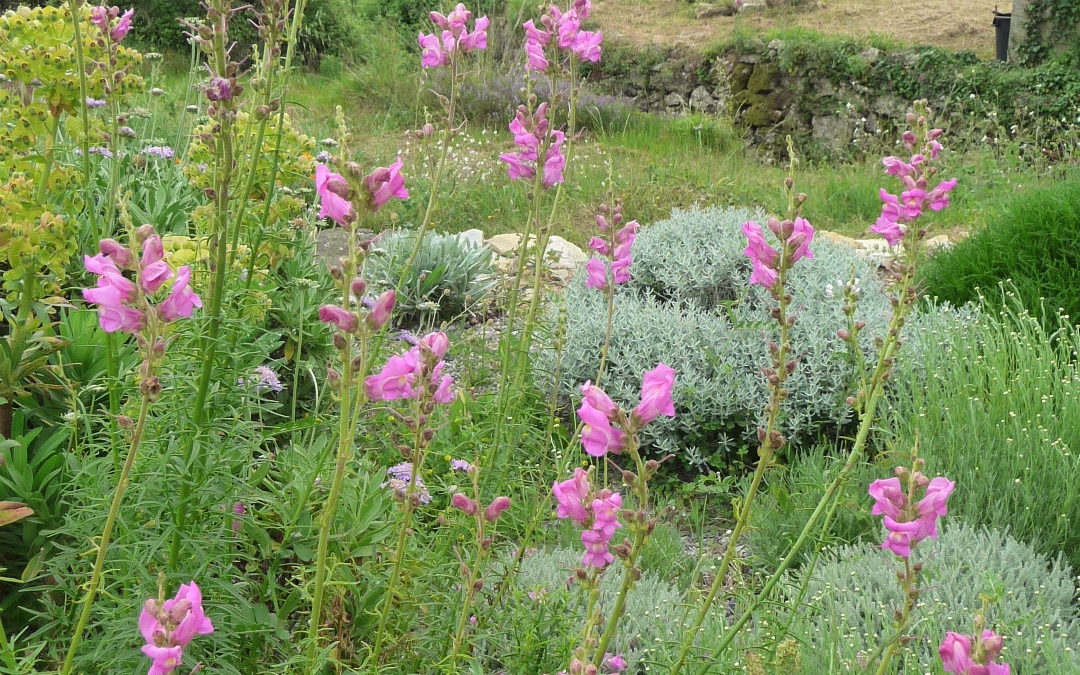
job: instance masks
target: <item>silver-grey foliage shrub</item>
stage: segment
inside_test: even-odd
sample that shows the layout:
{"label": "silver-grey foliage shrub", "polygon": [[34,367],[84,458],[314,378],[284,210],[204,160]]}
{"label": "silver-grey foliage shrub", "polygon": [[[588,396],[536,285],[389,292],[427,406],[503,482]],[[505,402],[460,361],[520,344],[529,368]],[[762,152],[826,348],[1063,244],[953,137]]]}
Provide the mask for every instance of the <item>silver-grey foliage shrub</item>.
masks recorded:
{"label": "silver-grey foliage shrub", "polygon": [[[946,524],[937,541],[925,540],[917,545],[911,561],[924,561],[924,587],[909,635],[915,636],[903,651],[903,666],[893,672],[920,673],[940,672],[937,649],[947,630],[970,635],[982,593],[994,598],[987,613],[988,626],[1006,639],[1001,658],[1011,664],[1012,672],[1051,675],[1080,673],[1080,619],[1073,601],[1077,590],[1070,568],[1060,557],[1054,562],[1005,534],[955,521]],[[841,547],[824,555],[808,584],[803,617],[795,623],[796,636],[807,642],[802,652],[809,672],[857,672],[858,653],[871,654],[893,629],[893,610],[902,606],[902,595],[893,570],[899,569],[896,558],[873,542]],[[800,578],[788,578],[788,596],[795,597]],[[819,659],[819,670],[812,664]]]}
{"label": "silver-grey foliage shrub", "polygon": [[[455,318],[475,307],[490,292],[496,281],[492,266],[492,250],[454,235],[428,232],[400,287],[394,314],[396,321],[408,323],[424,319],[435,321]],[[394,287],[415,244],[415,235],[410,232],[393,232],[379,238],[367,263],[364,274],[377,290]]]}
{"label": "silver-grey foliage shrub", "polygon": [[[775,324],[767,315],[774,302],[763,288],[749,286],[750,264],[743,252],[747,244],[740,225],[751,218],[764,222],[762,213],[734,208],[675,210],[669,219],[644,227],[634,245],[631,282],[617,292],[614,327],[603,388],[616,400],[632,406],[638,399],[642,373],[662,360],[676,370],[675,419],[661,418],[649,425],[643,439],[691,464],[724,464],[738,447],[753,441],[768,396],[761,370],[768,365],[767,343],[775,335]],[[863,293],[857,318],[866,322],[863,349],[872,354],[872,339],[883,334],[891,310],[876,275],[875,264],[849,248],[820,237],[813,242],[814,258],[801,261],[789,278],[796,320],[791,342],[800,362],[789,383],[782,430],[795,442],[822,429],[849,422],[851,412],[844,399],[852,393],[853,368],[845,345],[835,333],[846,325],[839,292],[830,298],[826,289],[856,276]],[[576,396],[580,384],[595,377],[606,321],[606,302],[600,293],[586,288],[580,274],[566,294],[567,329],[561,380],[564,393]],[[549,354],[539,359],[539,371],[553,371],[554,356]]]}

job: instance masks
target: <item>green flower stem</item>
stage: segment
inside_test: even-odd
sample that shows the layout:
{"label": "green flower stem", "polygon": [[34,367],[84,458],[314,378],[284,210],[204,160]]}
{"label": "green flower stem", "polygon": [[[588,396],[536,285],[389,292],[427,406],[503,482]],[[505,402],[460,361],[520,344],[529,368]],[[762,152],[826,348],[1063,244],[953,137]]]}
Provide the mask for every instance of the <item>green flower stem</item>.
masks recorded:
{"label": "green flower stem", "polygon": [[[637,581],[635,564],[650,536],[649,523],[635,519],[632,523],[634,538],[627,557],[624,562],[624,574],[617,598],[599,642],[593,654],[592,663],[599,669],[624,612],[626,600]],[[648,473],[639,451],[639,441],[635,435],[627,448],[635,463],[637,470],[637,475],[633,487],[638,499],[638,512],[648,515],[649,495],[647,479]]]}
{"label": "green flower stem", "polygon": [[37,186],[37,203],[42,206],[47,205],[49,183],[55,159],[55,149],[59,126],[59,122],[62,115],[62,111],[58,110],[51,115],[48,134],[46,138],[43,159],[42,173]]}
{"label": "green flower stem", "polygon": [[106,386],[108,394],[109,413],[108,428],[113,450],[114,470],[119,470],[120,465],[117,418],[120,406],[119,375],[118,343],[116,335],[110,332],[105,334],[105,350],[107,379]]}
{"label": "green flower stem", "polygon": [[457,51],[450,57],[450,76],[451,86],[447,112],[447,127],[445,131],[445,143],[443,147],[433,176],[427,203],[420,226],[416,234],[413,248],[404,264],[395,288],[399,291],[407,275],[421,248],[424,236],[430,226],[439,189],[445,170],[453,138],[456,113],[456,104],[458,85],[458,70]]}
{"label": "green flower stem", "polygon": [[92,574],[85,594],[82,600],[82,607],[79,618],[71,638],[66,656],[60,671],[60,675],[70,675],[74,658],[90,616],[93,603],[102,581],[105,558],[124,493],[129,481],[132,468],[142,439],[150,403],[150,397],[144,394],[140,407],[127,457],[115,488],[108,513],[98,546]]}
{"label": "green flower stem", "polygon": [[[309,672],[313,675],[318,671],[319,662],[317,658],[322,607],[325,590],[329,536],[337,506],[347,463],[352,451],[356,426],[353,406],[354,394],[357,400],[364,398],[363,392],[353,393],[354,374],[351,336],[347,336],[341,349],[342,369],[339,391],[341,412],[338,432],[339,438],[335,469],[328,497],[321,516],[316,562],[316,575],[309,629],[307,659]],[[342,305],[347,311],[351,311],[351,296],[350,281],[356,276],[356,231],[353,227],[349,233],[349,254],[344,275]],[[366,352],[361,351],[361,362],[366,361]],[[362,364],[358,364],[361,372],[365,369]]]}
{"label": "green flower stem", "polygon": [[[853,446],[844,464],[809,517],[801,532],[777,568],[742,614],[725,633],[717,645],[711,650],[714,658],[722,654],[730,645],[734,638],[750,619],[753,613],[772,592],[810,538],[824,515],[831,510],[840,490],[864,453],[870,430],[874,423],[877,405],[882,397],[887,374],[899,345],[899,332],[910,305],[906,300],[914,282],[914,271],[918,253],[917,248],[912,257],[912,261],[902,280],[899,296],[901,300],[890,322],[889,331],[879,351],[879,357],[866,392],[865,405]],[[706,673],[709,666],[705,663],[698,671],[699,675]],[[696,638],[697,628],[686,639],[691,641]],[[672,675],[679,671],[673,670]]]}
{"label": "green flower stem", "polygon": [[684,638],[671,675],[679,673],[707,614],[728,577],[728,572],[735,560],[738,543],[749,521],[752,504],[758,492],[766,470],[774,463],[776,451],[782,447],[774,440],[778,432],[781,404],[786,394],[784,385],[788,376],[787,363],[790,351],[788,311],[789,299],[786,289],[787,274],[791,265],[790,261],[793,251],[786,243],[782,249],[776,285],[778,302],[778,312],[776,320],[780,329],[779,347],[774,360],[776,381],[770,385],[770,397],[767,406],[767,420],[758,453],[759,457],[750,485],[738,508],[733,528],[718,570],[688,632]]}
{"label": "green flower stem", "polygon": [[[253,281],[255,264],[262,241],[263,236],[270,214],[272,203],[270,194],[265,201],[259,225],[254,234],[252,241],[245,282],[245,290],[250,290]],[[306,0],[296,0],[288,33],[285,58],[280,73],[284,78],[289,73],[294,56],[299,28],[302,21]],[[271,190],[275,190],[280,161],[280,154],[283,137],[285,107],[282,103],[277,112],[277,135],[271,161],[269,183]]]}
{"label": "green flower stem", "polygon": [[424,437],[424,428],[418,421],[421,417],[425,394],[418,399],[415,414],[416,421],[413,456],[411,457],[412,469],[403,505],[403,516],[394,553],[393,564],[381,610],[374,646],[366,662],[377,670],[385,636],[388,617],[400,579],[408,533],[416,507],[414,500],[416,492],[416,484],[421,472],[426,455],[425,451],[427,443]]}
{"label": "green flower stem", "polygon": [[[235,129],[232,114],[223,114],[220,119],[220,130],[216,145],[217,163],[215,193],[216,220],[213,240],[216,246],[212,262],[213,278],[209,302],[207,331],[200,341],[200,359],[202,366],[193,401],[192,426],[184,452],[184,464],[187,474],[181,482],[174,530],[169,551],[169,569],[177,568],[182,538],[187,531],[189,501],[191,493],[191,468],[195,453],[196,440],[207,418],[206,403],[222,324],[222,309],[226,280],[230,190],[234,167],[233,145]],[[225,41],[229,11],[229,0],[214,0],[219,22],[214,31],[214,56],[217,73],[226,73],[228,58]],[[227,113],[231,111],[234,105],[231,100],[221,102]]]}
{"label": "green flower stem", "polygon": [[905,573],[902,583],[905,594],[905,600],[903,608],[897,619],[897,629],[895,635],[886,648],[880,664],[876,671],[876,675],[886,675],[889,671],[888,667],[893,657],[899,650],[904,632],[910,622],[918,595],[918,573],[913,569],[909,558],[904,558]]}
{"label": "green flower stem", "polygon": [[89,154],[90,141],[89,136],[88,105],[87,107],[88,90],[85,63],[84,47],[81,36],[81,23],[80,16],[83,5],[77,0],[69,0],[69,9],[71,17],[75,48],[76,62],[79,76],[80,112],[82,131],[81,148],[82,152],[83,182],[84,188],[89,185],[91,177],[91,170]]}
{"label": "green flower stem", "polygon": [[[477,499],[478,511],[475,517],[477,524],[477,546],[472,566],[469,569],[464,600],[460,609],[457,625],[453,639],[449,665],[449,672],[456,672],[456,665],[463,641],[466,623],[477,591],[477,582],[482,579],[482,572],[487,550],[484,545],[485,537],[484,527],[485,523],[484,511],[480,507],[479,499]],[[474,477],[474,496],[479,497],[477,481]]]}

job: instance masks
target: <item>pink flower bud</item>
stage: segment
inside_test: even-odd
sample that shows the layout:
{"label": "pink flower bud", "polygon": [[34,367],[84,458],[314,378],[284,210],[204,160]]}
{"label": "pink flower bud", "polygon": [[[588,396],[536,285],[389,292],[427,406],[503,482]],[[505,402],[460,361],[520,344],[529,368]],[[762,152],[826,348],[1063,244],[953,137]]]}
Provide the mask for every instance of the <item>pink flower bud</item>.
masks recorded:
{"label": "pink flower bud", "polygon": [[477,503],[468,497],[461,493],[455,493],[451,499],[451,505],[469,516],[475,516],[479,510]]}
{"label": "pink flower bud", "polygon": [[133,259],[129,250],[111,238],[104,239],[99,242],[99,250],[101,254],[107,256],[120,268],[129,268],[132,263]]}
{"label": "pink flower bud", "polygon": [[319,310],[319,317],[320,321],[334,325],[340,330],[347,333],[355,333],[359,326],[359,321],[356,315],[342,307],[335,305],[322,305]]}
{"label": "pink flower bud", "polygon": [[363,279],[359,278],[354,278],[350,284],[350,290],[353,295],[359,298],[363,296],[366,290],[367,286],[366,282]]}
{"label": "pink flower bud", "polygon": [[503,512],[510,508],[511,504],[509,497],[501,496],[493,500],[484,512],[485,519],[489,522],[493,522],[497,520]]}
{"label": "pink flower bud", "polygon": [[396,302],[396,295],[393,289],[384,292],[376,301],[367,317],[368,325],[373,329],[377,330],[386,324],[390,317]]}

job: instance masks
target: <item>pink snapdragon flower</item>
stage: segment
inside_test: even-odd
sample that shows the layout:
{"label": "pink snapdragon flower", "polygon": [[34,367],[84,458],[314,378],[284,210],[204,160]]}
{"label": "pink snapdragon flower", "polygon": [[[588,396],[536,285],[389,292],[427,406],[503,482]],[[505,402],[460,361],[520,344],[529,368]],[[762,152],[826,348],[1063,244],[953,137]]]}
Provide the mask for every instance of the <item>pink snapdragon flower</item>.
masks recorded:
{"label": "pink snapdragon flower", "polygon": [[[782,262],[781,252],[770,245],[766,239],[763,228],[753,220],[743,224],[743,231],[749,243],[743,253],[751,260],[753,269],[750,279],[750,284],[757,284],[770,289],[775,285],[779,277],[779,269]],[[798,217],[793,221],[789,220],[781,221],[775,218],[770,218],[767,224],[768,228],[787,249],[791,251],[787,264],[793,265],[803,258],[813,258],[813,254],[809,247],[815,233],[814,228],[804,218]]]}
{"label": "pink snapdragon flower", "polygon": [[119,18],[117,25],[111,30],[110,35],[113,42],[119,44],[126,36],[132,27],[132,22],[134,13],[134,9],[127,9]]}
{"label": "pink snapdragon flower", "polygon": [[524,105],[520,106],[508,127],[514,138],[514,143],[518,148],[517,152],[501,154],[499,159],[508,165],[508,174],[511,179],[533,178],[536,174],[537,166],[542,163],[543,167],[542,183],[546,188],[562,182],[565,163],[562,147],[565,141],[565,134],[561,131],[551,129],[546,114],[549,105],[545,102],[540,104],[532,114]]}
{"label": "pink snapdragon flower", "polygon": [[186,266],[181,266],[177,268],[175,280],[167,297],[158,307],[159,314],[164,321],[169,322],[182,318],[189,318],[193,315],[194,309],[202,307],[201,298],[190,288],[190,268]]}
{"label": "pink snapdragon flower", "polygon": [[634,410],[633,415],[644,425],[648,424],[661,415],[674,418],[675,413],[672,395],[675,376],[675,371],[664,363],[659,363],[655,368],[645,373],[643,377],[642,392],[642,400]]}
{"label": "pink snapdragon flower", "polygon": [[333,325],[339,330],[345,333],[355,333],[359,328],[359,317],[352,312],[340,306],[336,305],[327,304],[320,306],[318,314],[320,321]]}
{"label": "pink snapdragon flower", "polygon": [[973,656],[972,649],[972,640],[971,636],[948,632],[939,649],[939,656],[942,660],[944,672],[959,675],[1010,675],[1010,665],[994,663],[999,656],[1003,646],[1003,639],[989,630],[984,630]]}
{"label": "pink snapdragon flower", "polygon": [[148,599],[144,604],[138,623],[139,630],[146,643],[142,648],[143,653],[153,660],[147,675],[168,675],[182,664],[183,649],[198,635],[211,634],[214,630],[212,623],[203,611],[201,591],[193,581],[189,584],[181,585],[175,597],[159,605],[156,599]]}
{"label": "pink snapdragon flower", "polygon": [[384,205],[392,198],[404,200],[409,199],[409,194],[404,185],[404,179],[401,173],[403,161],[400,155],[395,162],[388,167],[377,168],[363,179],[363,184],[369,192],[372,210],[376,211]]}
{"label": "pink snapdragon flower", "polygon": [[475,22],[471,32],[467,26],[473,15],[461,2],[447,16],[435,11],[429,13],[429,18],[442,31],[441,35],[418,33],[418,42],[422,50],[421,66],[425,68],[432,68],[448,65],[455,51],[470,51],[487,49],[487,32],[490,22],[487,16],[480,17]]}
{"label": "pink snapdragon flower", "polygon": [[[596,215],[596,221],[599,228],[607,237],[592,237],[587,246],[611,262],[595,258],[590,259],[586,265],[586,286],[602,291],[608,290],[608,270],[610,266],[612,282],[616,285],[621,285],[629,282],[632,259],[631,251],[640,226],[635,219],[616,231],[613,229],[622,223],[621,206],[617,205],[609,211],[605,205],[601,207],[602,213]],[[609,223],[606,214],[610,215],[612,223]]]}
{"label": "pink snapdragon flower", "polygon": [[[898,197],[883,189],[878,190],[882,203],[881,215],[870,228],[872,232],[882,235],[891,247],[898,245],[908,231],[909,225],[923,215],[926,210],[939,211],[948,206],[950,193],[957,185],[957,179],[942,180],[933,189],[928,186],[938,171],[931,163],[938,158],[943,148],[938,140],[943,132],[939,129],[931,129],[928,133],[921,149],[917,151],[906,161],[899,157],[889,156],[882,159],[886,173],[898,177],[905,188]],[[915,132],[908,130],[901,136],[906,149],[914,151],[919,140]]]}
{"label": "pink snapdragon flower", "polygon": [[164,260],[164,251],[161,236],[154,234],[144,240],[140,262],[139,281],[141,288],[147,293],[151,294],[157,291],[163,283],[172,276],[172,271]]}
{"label": "pink snapdragon flower", "polygon": [[323,164],[317,164],[315,172],[315,187],[320,203],[319,218],[331,218],[340,225],[346,225],[351,221],[353,213],[352,204],[349,198],[350,188],[342,175],[332,172]]}
{"label": "pink snapdragon flower", "polygon": [[592,406],[588,400],[583,400],[577,412],[582,424],[581,438],[583,447],[589,455],[596,457],[602,457],[609,453],[618,454],[624,449],[626,442],[626,433],[612,424],[611,416]]}
{"label": "pink snapdragon flower", "polygon": [[[546,71],[553,59],[558,63],[563,62],[563,55],[573,55],[582,61],[595,62],[601,59],[603,37],[601,33],[581,30],[581,21],[589,16],[591,3],[578,0],[565,13],[557,5],[549,5],[540,21],[544,29],[539,29],[532,20],[522,24],[526,34],[524,47],[527,57],[527,69],[540,72]],[[544,50],[549,47],[553,47],[550,53]]]}
{"label": "pink snapdragon flower", "polygon": [[589,518],[589,502],[588,497],[591,491],[588,474],[584,469],[579,467],[575,470],[572,478],[560,483],[556,481],[553,485],[552,491],[557,503],[557,518],[562,519],[569,519],[584,527]]}
{"label": "pink snapdragon flower", "polygon": [[[390,357],[381,371],[365,379],[365,390],[370,399],[386,401],[401,399],[419,399],[425,390],[430,392],[433,400],[438,403],[450,403],[453,399],[452,376],[442,374],[445,367],[443,359],[449,347],[449,341],[444,333],[436,332],[421,338],[419,343],[403,354]],[[425,386],[419,386],[425,377],[428,381]]]}
{"label": "pink snapdragon flower", "polygon": [[[901,478],[874,480],[867,490],[876,501],[871,513],[883,516],[883,521],[888,533],[881,546],[904,558],[910,557],[912,547],[925,538],[938,539],[937,519],[947,514],[947,501],[956,484],[943,476],[929,480],[921,473],[916,470],[909,484],[910,494],[904,494]],[[914,502],[914,491],[926,489],[920,501]],[[906,477],[906,470],[897,470]]]}
{"label": "pink snapdragon flower", "polygon": [[504,512],[510,508],[511,504],[510,498],[505,496],[499,496],[492,501],[484,511],[484,519],[489,522],[495,522]]}

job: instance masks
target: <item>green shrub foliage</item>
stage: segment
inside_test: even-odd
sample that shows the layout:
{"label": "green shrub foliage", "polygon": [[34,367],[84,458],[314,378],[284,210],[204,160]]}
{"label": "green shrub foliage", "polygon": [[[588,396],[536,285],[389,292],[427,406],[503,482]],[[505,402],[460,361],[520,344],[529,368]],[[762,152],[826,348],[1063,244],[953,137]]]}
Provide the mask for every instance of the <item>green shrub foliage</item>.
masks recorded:
{"label": "green shrub foliage", "polygon": [[[394,314],[396,322],[411,326],[424,318],[433,321],[453,319],[475,308],[488,294],[496,282],[492,267],[492,252],[489,248],[476,245],[456,235],[429,233],[424,238],[416,257],[405,273],[404,282],[400,287]],[[376,254],[370,258],[365,271],[368,279],[379,289],[394,288],[415,245],[415,235],[407,232],[395,232],[382,237],[376,245]]]}
{"label": "green shrub foliage", "polygon": [[1076,322],[1080,320],[1080,179],[1075,178],[1055,185],[1019,193],[1010,200],[1002,212],[983,230],[932,259],[922,275],[928,294],[955,304],[977,300],[984,291],[991,302],[999,303],[1004,296],[997,292],[999,282],[1011,280],[1022,303],[1030,312],[1044,319],[1049,327],[1056,322],[1057,309],[1061,309]]}
{"label": "green shrub foliage", "polygon": [[[971,634],[975,614],[982,606],[981,594],[991,599],[986,624],[1006,639],[1001,659],[1011,664],[1012,672],[1054,675],[1080,672],[1080,620],[1072,603],[1076,589],[1070,568],[1061,559],[1051,560],[1001,532],[955,522],[944,526],[938,541],[925,540],[916,547],[913,559],[924,563],[924,582],[910,635],[914,638],[901,651],[903,665],[895,672],[940,672],[937,648],[947,631]],[[809,582],[803,610],[807,614],[795,623],[809,644],[802,654],[821,663],[817,671],[812,663],[804,663],[804,672],[843,672],[858,670],[858,655],[872,653],[882,638],[893,631],[893,611],[903,605],[903,593],[892,572],[897,559],[874,542],[838,548],[824,555]],[[789,593],[797,596],[800,579],[790,578]]]}
{"label": "green shrub foliage", "polygon": [[[675,403],[679,415],[649,424],[644,440],[694,465],[720,465],[737,459],[739,450],[754,441],[768,394],[761,372],[768,362],[767,344],[773,337],[773,324],[767,317],[772,301],[765,290],[747,285],[751,265],[743,253],[746,243],[740,224],[763,215],[744,209],[697,209],[674,211],[671,218],[643,229],[634,246],[631,282],[618,290],[609,358],[602,386],[616,400],[632,406],[640,395],[641,373],[663,360],[677,371]],[[850,410],[844,399],[850,394],[853,368],[845,345],[834,332],[845,325],[840,296],[828,297],[826,288],[857,276],[863,295],[858,317],[867,323],[864,348],[870,352],[873,337],[881,335],[890,313],[872,264],[849,249],[823,239],[813,241],[814,258],[803,261],[792,275],[790,286],[797,318],[791,341],[801,362],[789,381],[790,396],[785,405],[783,432],[796,441],[850,421]],[[573,397],[581,383],[594,378],[606,324],[606,302],[600,293],[586,288],[580,275],[566,293],[567,336],[562,358],[562,387]],[[553,354],[540,357],[540,370],[553,371]]]}

